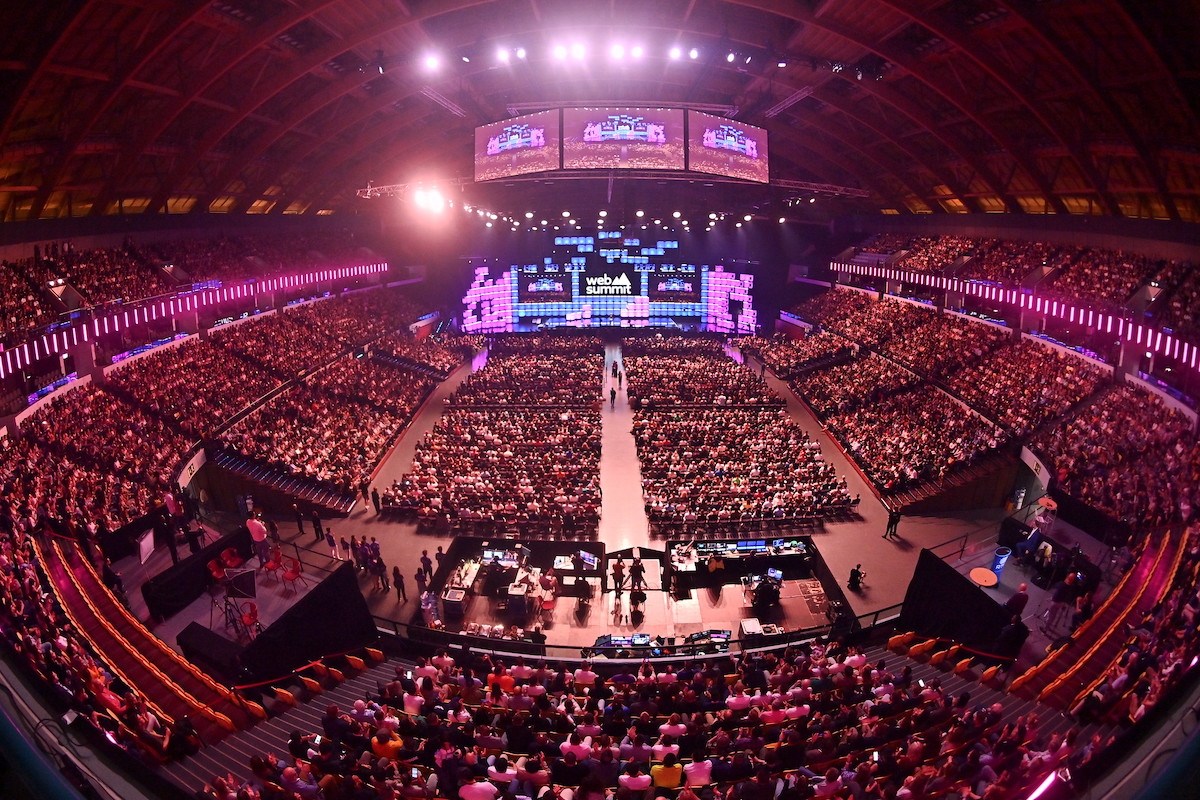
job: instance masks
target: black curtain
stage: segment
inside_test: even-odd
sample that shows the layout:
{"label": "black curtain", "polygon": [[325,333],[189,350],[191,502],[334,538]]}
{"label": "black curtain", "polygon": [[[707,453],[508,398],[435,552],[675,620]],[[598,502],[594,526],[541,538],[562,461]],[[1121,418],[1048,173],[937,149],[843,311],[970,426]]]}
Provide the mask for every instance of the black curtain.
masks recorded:
{"label": "black curtain", "polygon": [[899,622],[902,628],[916,631],[925,636],[946,638],[976,649],[992,652],[1002,627],[1012,619],[995,598],[927,549],[922,549],[914,574],[906,594]]}

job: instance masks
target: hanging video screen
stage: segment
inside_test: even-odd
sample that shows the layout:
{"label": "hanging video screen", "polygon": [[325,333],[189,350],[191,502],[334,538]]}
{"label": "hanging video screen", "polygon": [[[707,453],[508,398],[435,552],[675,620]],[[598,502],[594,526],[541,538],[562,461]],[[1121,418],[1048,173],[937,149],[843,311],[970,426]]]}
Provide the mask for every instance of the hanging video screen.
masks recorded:
{"label": "hanging video screen", "polygon": [[568,169],[619,169],[684,170],[684,112],[679,109],[631,108],[564,108],[563,113],[563,168]]}
{"label": "hanging video screen", "polygon": [[505,120],[475,128],[475,181],[486,181],[528,173],[555,170],[559,168],[561,146],[559,124],[559,113],[556,109]]}
{"label": "hanging video screen", "polygon": [[688,157],[690,170],[764,183],[769,182],[768,152],[767,133],[764,129],[730,119],[688,110]]}

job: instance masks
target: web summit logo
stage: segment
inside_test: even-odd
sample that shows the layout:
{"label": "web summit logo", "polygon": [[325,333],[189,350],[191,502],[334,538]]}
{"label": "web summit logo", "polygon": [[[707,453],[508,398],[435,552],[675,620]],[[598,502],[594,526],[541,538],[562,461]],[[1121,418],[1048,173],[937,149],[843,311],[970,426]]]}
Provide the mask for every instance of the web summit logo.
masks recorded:
{"label": "web summit logo", "polygon": [[606,274],[601,276],[585,276],[585,296],[632,296],[632,287],[630,278],[623,273],[614,278]]}

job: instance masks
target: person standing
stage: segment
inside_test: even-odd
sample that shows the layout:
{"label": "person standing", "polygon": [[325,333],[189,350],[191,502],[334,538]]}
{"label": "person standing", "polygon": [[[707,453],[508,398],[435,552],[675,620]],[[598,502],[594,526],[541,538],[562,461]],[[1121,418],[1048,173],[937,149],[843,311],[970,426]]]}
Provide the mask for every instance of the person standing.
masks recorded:
{"label": "person standing", "polygon": [[436,569],[440,570],[442,566],[445,555],[443,546],[438,545],[434,556],[436,564]]}
{"label": "person standing", "polygon": [[625,570],[625,566],[622,558],[618,556],[612,567],[613,590],[618,593],[623,589]]}
{"label": "person standing", "polygon": [[317,510],[315,507],[309,511],[309,518],[312,523],[317,543],[320,543],[324,537],[322,523]]}
{"label": "person standing", "polygon": [[901,517],[900,511],[889,509],[887,526],[884,534],[882,538],[889,538],[899,539],[898,527]]}
{"label": "person standing", "polygon": [[619,370],[619,361],[614,360],[612,364],[612,375],[614,378],[617,377]]}
{"label": "person standing", "polygon": [[424,596],[426,592],[427,580],[425,570],[419,567],[414,576],[419,596]]}
{"label": "person standing", "polygon": [[361,568],[359,543],[356,536],[352,535],[350,539],[350,543],[349,545],[351,558],[356,568]]}
{"label": "person standing", "polygon": [[247,519],[246,526],[250,533],[254,549],[259,562],[259,570],[265,565],[269,559],[268,546],[267,542],[268,538],[268,532],[266,527],[253,513],[249,513]]}
{"label": "person standing", "polygon": [[619,371],[617,373],[617,379],[618,389],[623,389],[623,377],[624,373]]}
{"label": "person standing", "polygon": [[1004,605],[1005,610],[1019,618],[1022,614],[1029,600],[1029,596],[1027,591],[1028,587],[1026,583],[1021,583],[1015,593],[1007,599]]}
{"label": "person standing", "polygon": [[615,404],[617,397],[617,390],[614,386],[610,390],[610,410],[615,410]]}
{"label": "person standing", "polygon": [[381,501],[380,494],[377,487],[373,487],[371,490],[371,499],[377,516],[381,511]]}
{"label": "person standing", "polygon": [[336,539],[332,533],[330,528],[326,528],[324,538],[326,544],[329,548],[331,558],[338,559],[338,544]]}
{"label": "person standing", "polygon": [[432,579],[433,575],[433,563],[428,554],[428,550],[422,550],[420,561],[421,568],[427,579]]}
{"label": "person standing", "polygon": [[392,579],[397,592],[397,601],[403,600],[405,603],[407,600],[404,578],[398,566],[392,566]]}
{"label": "person standing", "polygon": [[342,560],[346,560],[348,561],[352,560],[352,552],[350,543],[344,536],[340,538],[340,545],[342,552]]}
{"label": "person standing", "polygon": [[304,531],[304,515],[298,504],[294,503],[293,508],[298,530],[298,534],[302,534]]}
{"label": "person standing", "polygon": [[640,558],[635,556],[629,570],[631,592],[647,587],[644,578],[645,572],[645,568]]}

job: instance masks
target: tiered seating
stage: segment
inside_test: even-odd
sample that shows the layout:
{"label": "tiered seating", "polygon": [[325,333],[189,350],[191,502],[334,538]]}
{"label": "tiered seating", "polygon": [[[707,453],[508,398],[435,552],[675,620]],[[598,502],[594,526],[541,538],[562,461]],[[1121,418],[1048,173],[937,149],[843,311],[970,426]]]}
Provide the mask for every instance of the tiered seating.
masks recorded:
{"label": "tiered seating", "polygon": [[886,494],[931,481],[942,481],[945,477],[1004,444],[1008,437],[1000,429],[962,408],[956,401],[933,387],[920,387],[855,412],[832,414],[825,423],[879,489]]}
{"label": "tiered seating", "polygon": [[57,278],[63,278],[77,290],[89,305],[98,305],[115,301],[130,301],[167,293],[174,288],[162,270],[148,264],[130,247],[87,250],[64,249],[57,258],[51,256],[41,265],[43,271]]}
{"label": "tiered seating", "polygon": [[786,380],[801,372],[820,367],[844,362],[850,358],[854,349],[853,345],[841,337],[826,331],[813,332],[801,339],[794,339],[779,335],[770,339],[759,337],[745,337],[735,340],[733,344],[745,353],[753,356],[770,367],[777,376]]}
{"label": "tiered seating", "polygon": [[1179,336],[1194,342],[1200,342],[1200,268],[1192,267],[1171,296],[1160,321],[1164,327],[1170,328]]}
{"label": "tiered seating", "polygon": [[906,254],[896,262],[897,268],[920,272],[939,273],[958,259],[972,254],[979,241],[964,237],[943,235],[934,237],[916,237],[909,242]]}
{"label": "tiered seating", "polygon": [[1157,259],[1116,250],[1091,248],[1081,249],[1071,265],[1054,277],[1048,286],[1050,290],[1077,300],[1097,302],[1113,305],[1120,305],[1127,301],[1137,288],[1145,284],[1164,267],[1164,261]]}
{"label": "tiered seating", "polygon": [[444,379],[468,357],[483,348],[482,337],[431,337],[418,341],[405,334],[395,332],[372,343],[372,355],[377,358],[419,371],[424,371]]}
{"label": "tiered seating", "polygon": [[879,342],[879,351],[921,373],[937,377],[953,375],[984,357],[988,353],[1011,339],[1011,332],[991,325],[977,323],[949,314],[938,314],[933,316],[925,315],[926,321],[900,334]]}
{"label": "tiered seating", "polygon": [[6,261],[0,261],[0,338],[21,333],[31,328],[42,326],[52,321],[57,314],[50,300],[32,283],[24,277],[22,265],[28,265],[28,260],[13,264]]}
{"label": "tiered seating", "polygon": [[823,292],[796,305],[791,312],[803,319],[819,325],[837,329],[837,322],[859,315],[875,302],[865,293],[839,287],[835,287],[829,291]]}
{"label": "tiered seating", "polygon": [[1013,286],[1019,285],[1032,270],[1043,267],[1052,270],[1068,266],[1077,256],[1080,249],[1040,242],[1030,242],[987,239],[978,245],[970,260],[958,276],[963,279],[985,281]]}
{"label": "tiered seating", "polygon": [[934,320],[937,312],[934,308],[888,299],[870,304],[857,313],[851,313],[825,323],[827,327],[869,348],[875,348],[885,341],[904,337],[911,331]]}
{"label": "tiered seating", "polygon": [[945,379],[951,388],[970,405],[1001,424],[1016,436],[1023,436],[1065,413],[1094,393],[1109,376],[1102,369],[1080,359],[1066,355],[1026,339],[1007,345],[984,357],[980,363],[946,375]]}
{"label": "tiered seating", "polygon": [[918,376],[875,354],[868,355],[830,368],[812,370],[790,381],[790,385],[822,419],[836,413],[848,412],[865,405],[869,405],[916,386],[922,381]]}
{"label": "tiered seating", "polygon": [[297,272],[307,268],[338,267],[366,260],[360,253],[362,246],[350,231],[324,231],[324,232],[273,234],[252,236],[220,236],[204,239],[183,239],[134,245],[148,262],[158,265],[172,264],[183,270],[194,280],[228,280],[250,276]]}
{"label": "tiered seating", "polygon": [[1054,428],[1038,436],[1031,445],[1054,467],[1056,485],[1068,494],[1120,520],[1135,520],[1151,528],[1190,520],[1193,513],[1198,474],[1200,470],[1200,452],[1189,417],[1165,405],[1158,397],[1126,383]]}

